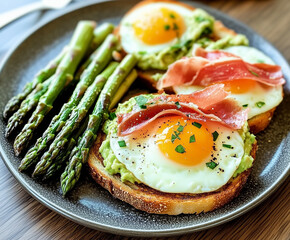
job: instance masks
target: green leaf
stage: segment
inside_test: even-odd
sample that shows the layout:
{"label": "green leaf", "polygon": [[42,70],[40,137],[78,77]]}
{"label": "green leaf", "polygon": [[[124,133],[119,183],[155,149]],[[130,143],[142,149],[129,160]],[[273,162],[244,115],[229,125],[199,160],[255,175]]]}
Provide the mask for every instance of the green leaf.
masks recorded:
{"label": "green leaf", "polygon": [[244,105],[241,106],[243,107],[248,107],[248,104],[244,104]]}
{"label": "green leaf", "polygon": [[196,142],[195,135],[192,135],[190,138],[189,142],[191,143]]}
{"label": "green leaf", "polygon": [[167,31],[170,30],[170,25],[164,25],[164,29]]}
{"label": "green leaf", "polygon": [[197,122],[193,122],[192,125],[200,129],[202,125],[203,124],[201,124]]}
{"label": "green leaf", "polygon": [[175,15],[172,13],[171,12],[169,16],[171,17],[169,18],[175,19]]}
{"label": "green leaf", "polygon": [[260,75],[255,72],[251,70],[248,71],[253,75],[257,77],[260,77],[258,76]]}
{"label": "green leaf", "polygon": [[260,108],[264,106],[265,104],[265,102],[260,101],[256,103],[256,106]]}
{"label": "green leaf", "polygon": [[181,106],[179,102],[175,102],[175,104],[179,110],[181,107]]}
{"label": "green leaf", "polygon": [[212,169],[214,169],[218,164],[214,162],[208,162],[207,161],[206,166]]}
{"label": "green leaf", "polygon": [[185,153],[185,149],[182,145],[178,145],[175,149],[176,152],[181,153]]}
{"label": "green leaf", "polygon": [[119,141],[118,142],[119,146],[122,147],[126,147],[126,142],[123,140]]}
{"label": "green leaf", "polygon": [[200,23],[201,22],[206,21],[206,19],[205,18],[201,16],[197,16],[196,18],[195,16],[195,21]]}
{"label": "green leaf", "polygon": [[179,28],[177,24],[175,22],[173,25],[173,30],[178,30]]}
{"label": "green leaf", "polygon": [[221,145],[226,148],[233,149],[233,147],[231,145],[227,144],[225,144]]}
{"label": "green leaf", "polygon": [[139,51],[138,54],[140,55],[144,55],[148,53],[145,51]]}
{"label": "green leaf", "polygon": [[116,116],[115,112],[110,112],[109,115],[109,119],[112,120],[116,118]]}
{"label": "green leaf", "polygon": [[184,128],[182,125],[179,125],[178,129],[177,127],[177,131],[182,132]]}
{"label": "green leaf", "polygon": [[212,133],[213,139],[213,141],[216,141],[219,135],[220,134],[216,131]]}
{"label": "green leaf", "polygon": [[147,103],[148,99],[145,97],[141,95],[136,97],[135,96],[135,100],[138,105],[141,109],[146,109],[147,107],[145,104]]}

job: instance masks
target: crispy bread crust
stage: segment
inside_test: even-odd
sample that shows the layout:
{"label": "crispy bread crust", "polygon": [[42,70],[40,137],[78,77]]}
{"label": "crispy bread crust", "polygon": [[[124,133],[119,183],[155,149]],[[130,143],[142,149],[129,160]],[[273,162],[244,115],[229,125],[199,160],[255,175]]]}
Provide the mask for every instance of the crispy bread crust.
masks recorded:
{"label": "crispy bread crust", "polygon": [[[246,170],[234,179],[230,180],[230,182],[218,190],[210,193],[195,194],[181,193],[182,194],[165,193],[151,188],[143,184],[122,183],[118,175],[110,175],[105,169],[103,165],[103,158],[99,152],[99,148],[102,142],[106,138],[105,134],[101,133],[97,139],[94,145],[91,149],[88,163],[91,175],[96,182],[111,193],[115,197],[123,201],[128,203],[138,209],[149,213],[175,215],[182,214],[197,214],[203,212],[207,212],[221,207],[237,196],[245,183],[250,173],[251,169]],[[257,145],[255,141],[251,154],[255,160]]]}
{"label": "crispy bread crust", "polygon": [[274,114],[276,107],[273,108],[266,112],[253,117],[252,118],[248,120],[248,123],[250,128],[250,132],[254,134],[256,134],[262,131],[269,125],[272,118]]}

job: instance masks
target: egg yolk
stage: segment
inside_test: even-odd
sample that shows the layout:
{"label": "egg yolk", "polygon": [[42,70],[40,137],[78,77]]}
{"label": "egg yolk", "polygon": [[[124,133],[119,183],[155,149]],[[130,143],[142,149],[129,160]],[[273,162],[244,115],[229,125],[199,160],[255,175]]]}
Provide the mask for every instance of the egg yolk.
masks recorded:
{"label": "egg yolk", "polygon": [[213,139],[211,134],[208,130],[205,122],[201,121],[197,121],[183,118],[178,116],[174,116],[169,118],[165,116],[162,120],[162,124],[159,128],[157,132],[157,139],[156,143],[162,153],[170,160],[182,165],[191,166],[197,165],[201,163],[210,156],[212,149],[213,143]]}
{"label": "egg yolk", "polygon": [[245,93],[250,91],[251,89],[255,88],[255,87],[257,83],[256,81],[245,79],[241,79],[243,80],[226,81],[222,82],[219,83],[223,83],[225,86],[225,90],[232,93],[237,94]]}
{"label": "egg yolk", "polygon": [[176,12],[172,10],[162,7],[164,8],[151,9],[138,17],[133,24],[134,33],[137,38],[143,42],[149,45],[154,45],[166,43],[171,41],[181,36],[185,30],[185,26],[183,18]]}

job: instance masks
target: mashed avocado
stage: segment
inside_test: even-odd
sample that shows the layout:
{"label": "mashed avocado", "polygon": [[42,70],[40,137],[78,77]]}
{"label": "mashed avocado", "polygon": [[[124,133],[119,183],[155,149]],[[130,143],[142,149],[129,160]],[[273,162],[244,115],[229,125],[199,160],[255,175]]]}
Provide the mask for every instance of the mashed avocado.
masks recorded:
{"label": "mashed avocado", "polygon": [[161,51],[156,53],[150,53],[142,52],[136,53],[138,60],[138,67],[143,70],[155,69],[158,70],[167,70],[168,66],[177,60],[185,56],[191,55],[191,50],[193,46],[196,43],[205,48],[210,50],[215,49],[221,49],[226,48],[232,46],[244,45],[248,45],[248,39],[244,35],[238,34],[235,36],[226,36],[221,39],[214,41],[209,38],[211,33],[213,32],[214,24],[215,19],[205,11],[201,9],[195,9],[190,17],[186,17],[186,21],[188,24],[187,30],[175,44],[167,47]]}
{"label": "mashed avocado", "polygon": [[[104,159],[104,165],[109,174],[120,174],[121,180],[123,182],[127,181],[132,183],[139,182],[133,174],[127,169],[125,165],[118,160],[114,154],[110,146],[110,135],[116,133],[118,125],[117,123],[117,119],[112,120],[107,120],[103,127],[103,131],[107,136],[106,140],[102,144],[99,150]],[[247,122],[240,131],[241,136],[244,141],[244,147],[245,151],[240,164],[238,168],[232,177],[236,177],[239,174],[252,166],[253,159],[250,155],[251,149],[253,144],[255,140],[255,136],[249,132]],[[123,113],[127,113],[131,112],[136,104],[135,98],[131,98],[130,100],[124,103],[119,105],[115,113],[118,114]],[[146,95],[141,95],[149,99],[147,100],[153,99],[157,95],[150,94]]]}

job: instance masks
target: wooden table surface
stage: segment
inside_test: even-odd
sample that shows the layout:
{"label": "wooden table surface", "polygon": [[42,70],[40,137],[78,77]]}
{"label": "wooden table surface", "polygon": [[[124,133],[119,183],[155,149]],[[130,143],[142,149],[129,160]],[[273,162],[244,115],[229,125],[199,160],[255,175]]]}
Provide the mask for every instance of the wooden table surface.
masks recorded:
{"label": "wooden table surface", "polygon": [[[22,188],[10,173],[2,161],[0,161],[0,239],[94,239],[133,239],[100,232],[88,228],[77,224],[48,209],[29,195]],[[270,239],[290,239],[290,203],[289,199],[290,187],[288,178],[273,195],[257,207],[240,217],[230,222],[208,230],[166,239]],[[275,45],[290,63],[290,0],[284,0],[210,0],[202,2],[222,11],[227,14],[243,22],[248,25]],[[47,12],[37,12],[25,17],[1,30],[0,31],[0,62],[5,53],[32,27],[37,23],[53,16],[54,12],[49,11]],[[4,1],[0,0],[0,13],[36,0],[22,0]]]}

